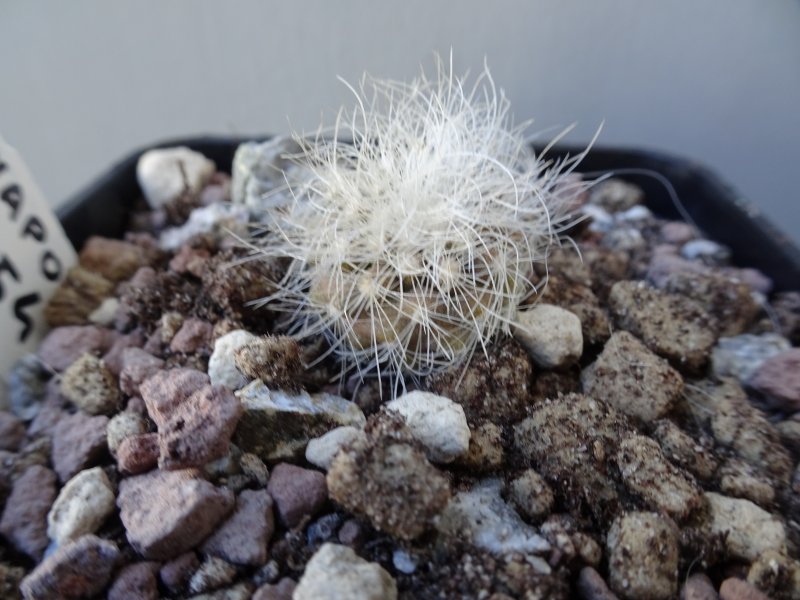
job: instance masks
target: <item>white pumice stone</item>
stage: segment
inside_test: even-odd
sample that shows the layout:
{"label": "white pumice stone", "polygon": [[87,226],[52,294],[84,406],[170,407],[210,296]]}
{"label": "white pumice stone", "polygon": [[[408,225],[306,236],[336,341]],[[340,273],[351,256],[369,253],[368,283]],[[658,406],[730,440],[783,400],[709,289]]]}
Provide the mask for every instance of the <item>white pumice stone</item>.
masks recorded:
{"label": "white pumice stone", "polygon": [[135,412],[129,411],[122,411],[112,417],[108,423],[106,430],[107,444],[110,452],[115,455],[120,444],[128,437],[135,435],[143,434],[147,432],[147,424],[144,418]]}
{"label": "white pumice stone", "polygon": [[158,208],[174,200],[186,191],[198,193],[216,170],[214,162],[187,147],[181,146],[169,148],[149,150],[139,158],[136,171],[138,183],[147,201],[152,208]]}
{"label": "white pumice stone", "polygon": [[240,329],[229,332],[217,339],[214,345],[214,349],[208,363],[208,373],[212,385],[222,385],[232,390],[238,390],[247,384],[249,379],[236,368],[235,361],[235,351],[246,344],[256,340],[257,336]]}
{"label": "white pumice stone", "polygon": [[606,210],[598,205],[588,204],[581,208],[581,213],[589,217],[591,221],[589,226],[590,230],[604,233],[610,231],[614,225],[614,217]]}
{"label": "white pumice stone", "polygon": [[386,405],[387,410],[399,413],[405,421],[411,433],[425,448],[426,454],[431,461],[438,463],[449,463],[467,452],[471,435],[462,406],[446,397],[423,391],[413,391],[393,400]]}
{"label": "white pumice stone", "polygon": [[620,221],[637,221],[649,219],[653,216],[651,211],[646,207],[642,205],[636,205],[626,210],[616,214],[616,218]]}
{"label": "white pumice stone", "polygon": [[221,223],[246,223],[249,212],[247,208],[242,206],[224,203],[216,203],[193,209],[185,223],[179,226],[165,229],[159,236],[159,244],[162,249],[169,250],[175,250],[195,236],[201,234],[210,232]]}
{"label": "white pumice stone", "polygon": [[343,598],[354,600],[394,600],[398,597],[396,583],[389,573],[376,563],[369,562],[360,557],[349,547],[325,542],[308,562],[304,571],[292,596],[293,600],[333,600]]}
{"label": "white pumice stone", "polygon": [[88,318],[90,322],[100,326],[110,326],[114,321],[115,316],[120,303],[118,299],[114,297],[109,297],[104,299],[98,307],[90,314]]}
{"label": "white pumice stone", "polygon": [[724,538],[726,548],[730,556],[748,562],[754,561],[762,554],[770,550],[782,553],[786,553],[787,537],[785,527],[779,518],[746,499],[733,498],[712,492],[705,492],[710,518],[710,532]]}
{"label": "white pumice stone", "polygon": [[544,554],[550,551],[550,544],[531,526],[526,524],[512,507],[501,498],[502,482],[498,479],[488,479],[478,482],[471,490],[458,492],[451,500],[440,516],[436,526],[440,532],[450,535],[496,555],[502,555],[514,552],[526,554]]}
{"label": "white pumice stone", "polygon": [[681,254],[686,258],[690,260],[706,258],[717,260],[725,260],[730,256],[730,252],[728,248],[714,241],[705,239],[692,240],[683,245],[681,249]]}
{"label": "white pumice stone", "polygon": [[66,483],[56,499],[48,515],[48,537],[59,545],[84,535],[96,532],[114,509],[115,497],[110,480],[100,466],[90,469],[81,471]]}
{"label": "white pumice stone", "polygon": [[530,309],[518,312],[516,322],[513,327],[514,335],[527,350],[538,366],[545,369],[558,368],[577,361],[583,352],[583,338],[580,319],[573,313],[557,306],[546,304],[539,304]]}
{"label": "white pumice stone", "polygon": [[327,471],[339,451],[344,445],[361,438],[365,438],[366,434],[362,430],[352,426],[341,426],[331,430],[319,437],[310,440],[306,448],[305,455],[307,461],[316,466]]}

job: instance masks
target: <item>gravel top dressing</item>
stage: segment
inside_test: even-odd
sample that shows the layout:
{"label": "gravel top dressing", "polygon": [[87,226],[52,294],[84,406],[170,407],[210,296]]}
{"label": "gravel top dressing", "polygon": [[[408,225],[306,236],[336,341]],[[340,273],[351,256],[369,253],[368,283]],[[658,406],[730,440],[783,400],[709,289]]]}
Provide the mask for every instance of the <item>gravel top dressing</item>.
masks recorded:
{"label": "gravel top dressing", "polygon": [[448,76],[406,84],[366,79],[354,114],[343,116],[329,138],[244,144],[236,154],[232,179],[205,157],[186,148],[155,149],[141,157],[137,171],[142,194],[123,240],[91,237],[46,310],[51,330],[37,351],[18,362],[9,380],[10,411],[0,413],[0,598],[158,598],[343,600],[452,598],[533,599],[800,598],[800,291],[773,293],[764,273],[731,264],[729,250],[688,223],[661,219],[645,207],[642,190],[620,179],[587,181],[574,171],[577,161],[551,163],[529,152],[486,72],[473,91]]}

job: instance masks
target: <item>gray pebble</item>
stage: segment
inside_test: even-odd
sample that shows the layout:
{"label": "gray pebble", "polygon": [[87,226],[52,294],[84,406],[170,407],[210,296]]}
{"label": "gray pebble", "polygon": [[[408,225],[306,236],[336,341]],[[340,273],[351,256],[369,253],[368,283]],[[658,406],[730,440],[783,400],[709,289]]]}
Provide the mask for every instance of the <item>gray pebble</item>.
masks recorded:
{"label": "gray pebble", "polygon": [[766,333],[761,335],[745,334],[729,337],[721,337],[712,350],[712,371],[716,377],[734,377],[741,383],[746,383],[766,360],[790,348],[790,343],[782,336],[772,333]]}
{"label": "gray pebble", "polygon": [[393,552],[392,559],[394,567],[399,571],[406,574],[411,574],[416,570],[417,564],[416,560],[407,552],[401,549],[397,549]]}
{"label": "gray pebble", "polygon": [[307,537],[309,545],[315,545],[319,543],[327,541],[332,538],[343,521],[342,515],[334,513],[323,516],[309,526],[307,532]]}
{"label": "gray pebble", "polygon": [[681,254],[686,258],[690,260],[700,260],[714,264],[718,264],[723,263],[730,258],[730,250],[722,245],[707,239],[692,240],[683,245],[681,249]]}
{"label": "gray pebble", "polygon": [[24,421],[30,421],[38,414],[46,392],[46,385],[51,374],[36,355],[28,354],[19,360],[12,369],[8,377],[7,389],[9,404],[12,411],[16,416]]}

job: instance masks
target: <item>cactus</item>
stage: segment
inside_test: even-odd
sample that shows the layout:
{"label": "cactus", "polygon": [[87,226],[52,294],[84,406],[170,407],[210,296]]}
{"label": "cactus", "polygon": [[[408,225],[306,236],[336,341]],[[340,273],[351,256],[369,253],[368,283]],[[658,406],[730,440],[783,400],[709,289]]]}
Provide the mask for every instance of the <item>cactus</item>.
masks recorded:
{"label": "cactus", "polygon": [[292,187],[289,202],[271,204],[264,219],[266,234],[252,241],[264,256],[290,258],[290,265],[275,294],[259,301],[286,312],[288,331],[298,337],[325,334],[345,368],[393,377],[396,391],[404,386],[403,376],[422,376],[463,363],[476,349],[484,350],[494,336],[508,332],[520,302],[536,293],[532,264],[545,260],[549,249],[573,220],[569,206],[588,184],[571,174],[580,156],[564,161],[548,161],[532,152],[523,134],[530,123],[514,126],[509,113],[509,101],[495,86],[487,67],[469,88],[466,77],[452,76],[452,58],[449,67],[438,60],[435,78],[422,75],[408,84],[364,76],[358,89],[349,86],[358,100],[353,111],[340,111],[334,127],[311,138],[294,135],[301,151],[292,158],[310,171],[309,179]]}

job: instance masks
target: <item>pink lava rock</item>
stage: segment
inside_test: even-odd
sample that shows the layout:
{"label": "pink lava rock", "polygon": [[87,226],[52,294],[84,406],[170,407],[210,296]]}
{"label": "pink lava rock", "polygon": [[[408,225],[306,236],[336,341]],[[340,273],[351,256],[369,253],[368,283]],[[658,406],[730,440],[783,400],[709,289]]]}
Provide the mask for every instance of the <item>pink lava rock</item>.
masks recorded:
{"label": "pink lava rock", "polygon": [[129,398],[129,399],[124,410],[138,414],[141,416],[147,416],[147,409],[145,404],[141,397],[136,396]]}
{"label": "pink lava rock", "polygon": [[185,320],[181,327],[172,339],[170,343],[170,350],[173,352],[188,353],[193,353],[205,348],[210,350],[209,346],[212,337],[213,327],[210,323],[196,318],[190,318]]}
{"label": "pink lava rock", "polygon": [[159,568],[159,564],[154,562],[138,562],[126,566],[122,568],[108,591],[107,600],[155,600],[159,598],[156,574]]}
{"label": "pink lava rock", "polygon": [[210,253],[206,250],[202,248],[193,248],[187,245],[183,245],[169,262],[169,268],[174,271],[182,274],[189,273],[197,277],[202,277],[203,271],[210,258]]}
{"label": "pink lava rock", "polygon": [[339,530],[338,535],[339,542],[353,548],[358,548],[364,540],[364,528],[357,519],[349,519],[343,523],[343,524]]}
{"label": "pink lava rock", "polygon": [[60,420],[69,414],[65,408],[66,402],[57,390],[47,396],[36,416],[27,428],[27,435],[32,439],[41,435],[52,437],[54,428]]}
{"label": "pink lava rock", "polygon": [[15,451],[19,449],[21,443],[25,436],[26,431],[23,422],[12,414],[5,411],[0,411],[0,450],[4,450]]}
{"label": "pink lava rock", "polygon": [[126,474],[138,474],[146,472],[156,467],[159,458],[158,435],[154,433],[146,433],[127,437],[120,444],[117,449],[116,457],[119,471]]}
{"label": "pink lava rock", "polygon": [[180,368],[155,372],[154,374],[141,384],[142,397],[145,403],[149,415],[159,428],[166,424],[180,405],[194,393],[210,383],[209,375],[193,369]]}
{"label": "pink lava rock", "polygon": [[158,326],[147,339],[142,349],[149,354],[161,358],[163,358],[169,337],[165,342],[165,332],[163,326]]}
{"label": "pink lava rock", "polygon": [[284,577],[277,584],[266,584],[257,589],[251,600],[291,600],[295,589],[297,585],[295,581],[288,577]]}
{"label": "pink lava rock", "polygon": [[748,383],[752,387],[766,396],[775,407],[788,412],[794,412],[800,410],[800,348],[790,348],[766,360],[753,375]]}
{"label": "pink lava rock", "polygon": [[190,551],[183,554],[164,564],[159,573],[160,578],[162,582],[172,593],[177,594],[183,590],[190,579],[200,566],[200,562],[195,552]]}
{"label": "pink lava rock", "polygon": [[162,468],[175,469],[203,465],[222,456],[228,451],[231,436],[243,411],[242,405],[232,392],[221,386],[211,386],[207,375],[199,371],[184,368],[157,372],[141,385],[142,396],[150,416],[157,425],[160,453],[159,463]]}
{"label": "pink lava rock", "polygon": [[123,353],[128,348],[141,348],[145,341],[144,335],[140,330],[136,330],[128,334],[117,338],[103,357],[103,360],[110,371],[118,378],[123,368]]}
{"label": "pink lava rock", "polygon": [[580,571],[577,583],[577,589],[581,597],[585,599],[598,600],[617,600],[617,596],[610,590],[607,584],[600,574],[593,567],[587,566]]}
{"label": "pink lava rock", "polygon": [[90,416],[79,411],[71,415],[64,416],[53,426],[52,449],[52,460],[54,468],[62,482],[65,482],[80,471],[99,462],[107,450],[106,428],[109,421],[107,416]]}
{"label": "pink lava rock", "polygon": [[719,592],[719,596],[720,600],[769,600],[770,597],[751,584],[744,580],[731,577],[722,582]]}
{"label": "pink lava rock", "polygon": [[231,563],[257,566],[265,563],[267,559],[267,548],[275,527],[273,513],[273,500],[265,490],[244,490],[239,495],[235,511],[231,517],[224,523],[207,539],[202,548],[205,554],[222,558]]}
{"label": "pink lava rock", "polygon": [[140,395],[139,385],[162,368],[164,364],[163,360],[152,355],[140,348],[132,347],[124,350],[122,356],[122,368],[120,372],[120,387],[123,392],[129,396]]}
{"label": "pink lava rock", "polygon": [[166,559],[171,558],[194,547],[205,539],[230,512],[234,505],[234,496],[230,490],[218,488],[209,482],[199,478],[196,470],[170,471],[158,470],[146,474],[128,478],[120,482],[117,503],[128,540],[135,550],[147,559]]}
{"label": "pink lava rock", "polygon": [[682,221],[671,221],[664,224],[661,228],[660,232],[662,240],[667,243],[681,245],[695,238],[696,236],[696,230],[690,225]]}
{"label": "pink lava rock", "polygon": [[143,266],[136,271],[130,279],[119,287],[118,291],[123,293],[129,289],[142,288],[150,287],[156,283],[158,276],[155,270],[151,267],[147,266]]}
{"label": "pink lava rock", "polygon": [[687,273],[708,274],[710,271],[709,267],[701,263],[690,261],[676,255],[664,253],[660,253],[653,256],[648,267],[647,278],[657,287],[662,288],[669,277],[675,273]]}
{"label": "pink lava rock", "polygon": [[273,470],[268,484],[267,490],[275,501],[277,512],[282,523],[290,528],[297,526],[305,515],[313,516],[321,509],[328,497],[325,475],[317,471],[302,468],[286,463],[280,463]]}
{"label": "pink lava rock", "polygon": [[680,595],[681,600],[718,600],[717,592],[713,584],[708,576],[702,573],[696,573],[688,576],[681,590]]}
{"label": "pink lava rock", "polygon": [[39,561],[49,543],[47,532],[47,515],[56,497],[56,475],[49,469],[40,465],[32,465],[14,483],[11,493],[6,502],[0,523],[0,531],[18,550]]}
{"label": "pink lava rock", "polygon": [[41,360],[47,365],[57,371],[62,371],[80,357],[85,351],[96,354],[105,352],[111,345],[115,338],[114,332],[94,326],[86,326],[72,326],[58,327],[50,331],[39,347],[38,354]]}
{"label": "pink lava rock", "polygon": [[772,290],[774,283],[771,279],[762,272],[756,269],[750,268],[728,268],[721,271],[728,273],[749,287],[753,291],[768,295]]}
{"label": "pink lava rock", "polygon": [[171,469],[201,466],[226,454],[229,449],[230,439],[243,412],[242,405],[229,389],[223,386],[215,386],[207,385],[194,393],[176,408],[165,423],[159,425],[159,443],[160,453],[159,464],[161,468]]}
{"label": "pink lava rock", "polygon": [[104,589],[109,580],[119,554],[116,544],[93,535],[84,535],[76,540],[63,545],[34,569],[21,583],[20,590],[24,598],[40,600],[57,600],[87,598],[95,596]]}

